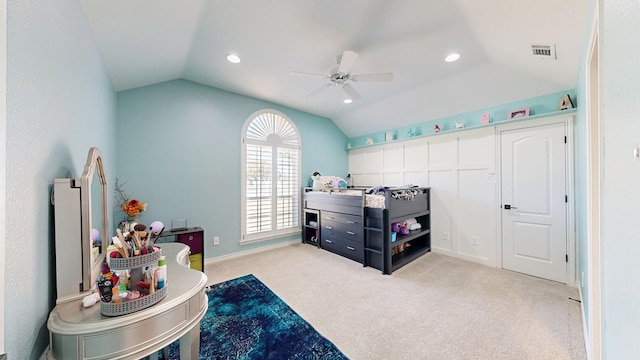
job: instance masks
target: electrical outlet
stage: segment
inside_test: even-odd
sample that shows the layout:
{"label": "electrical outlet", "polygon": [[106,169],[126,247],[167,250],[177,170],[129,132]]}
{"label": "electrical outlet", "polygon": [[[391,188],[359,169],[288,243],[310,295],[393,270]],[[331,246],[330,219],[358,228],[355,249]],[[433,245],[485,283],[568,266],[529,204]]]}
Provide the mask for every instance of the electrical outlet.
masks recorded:
{"label": "electrical outlet", "polygon": [[472,245],[478,246],[479,245],[478,238],[477,236],[473,236],[472,239]]}
{"label": "electrical outlet", "polygon": [[449,232],[444,232],[443,235],[443,240],[445,241],[449,241],[450,237],[450,236]]}
{"label": "electrical outlet", "polygon": [[213,245],[219,245],[219,236],[214,236],[213,241]]}

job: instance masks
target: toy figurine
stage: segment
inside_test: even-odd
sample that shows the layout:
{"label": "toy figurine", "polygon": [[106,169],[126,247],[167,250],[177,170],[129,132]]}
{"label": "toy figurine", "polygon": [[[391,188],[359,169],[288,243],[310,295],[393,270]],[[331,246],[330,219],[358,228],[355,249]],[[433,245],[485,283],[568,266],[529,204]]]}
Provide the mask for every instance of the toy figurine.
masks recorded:
{"label": "toy figurine", "polygon": [[438,133],[440,130],[440,128],[438,124],[437,123],[434,127],[434,133]]}

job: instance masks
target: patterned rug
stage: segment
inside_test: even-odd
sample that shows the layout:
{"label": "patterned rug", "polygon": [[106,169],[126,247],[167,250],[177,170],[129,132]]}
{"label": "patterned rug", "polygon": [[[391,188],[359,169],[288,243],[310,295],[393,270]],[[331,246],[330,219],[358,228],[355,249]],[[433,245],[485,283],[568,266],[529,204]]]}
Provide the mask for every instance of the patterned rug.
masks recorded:
{"label": "patterned rug", "polygon": [[[336,346],[320,334],[258,279],[251,274],[208,287],[208,309],[201,322],[200,347],[200,359],[323,359],[348,359]],[[179,359],[179,347],[177,341],[169,347],[169,360]]]}

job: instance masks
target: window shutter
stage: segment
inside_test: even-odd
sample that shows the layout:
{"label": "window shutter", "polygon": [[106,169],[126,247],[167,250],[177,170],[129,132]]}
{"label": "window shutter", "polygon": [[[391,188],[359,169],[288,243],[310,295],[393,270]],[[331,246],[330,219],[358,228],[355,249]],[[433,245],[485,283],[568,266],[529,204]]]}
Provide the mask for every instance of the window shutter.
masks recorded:
{"label": "window shutter", "polygon": [[262,238],[271,238],[290,233],[298,230],[299,209],[300,149],[298,133],[292,122],[283,115],[273,111],[259,113],[251,118],[246,126],[245,136],[243,140],[244,152],[244,214],[243,241],[256,241]]}

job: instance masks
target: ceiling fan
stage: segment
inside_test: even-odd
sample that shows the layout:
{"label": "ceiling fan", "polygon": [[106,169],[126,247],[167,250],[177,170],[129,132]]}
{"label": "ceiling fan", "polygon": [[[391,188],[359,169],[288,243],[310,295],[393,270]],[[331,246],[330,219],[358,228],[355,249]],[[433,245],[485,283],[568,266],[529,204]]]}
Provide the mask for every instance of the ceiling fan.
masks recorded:
{"label": "ceiling fan", "polygon": [[289,74],[293,76],[301,76],[321,78],[330,80],[331,81],[309,94],[308,97],[314,97],[328,88],[332,86],[340,86],[349,98],[354,101],[362,97],[349,82],[374,81],[390,81],[394,78],[392,73],[358,74],[351,75],[351,69],[358,57],[358,53],[346,49],[342,54],[337,56],[336,60],[338,68],[328,75],[292,71]]}

